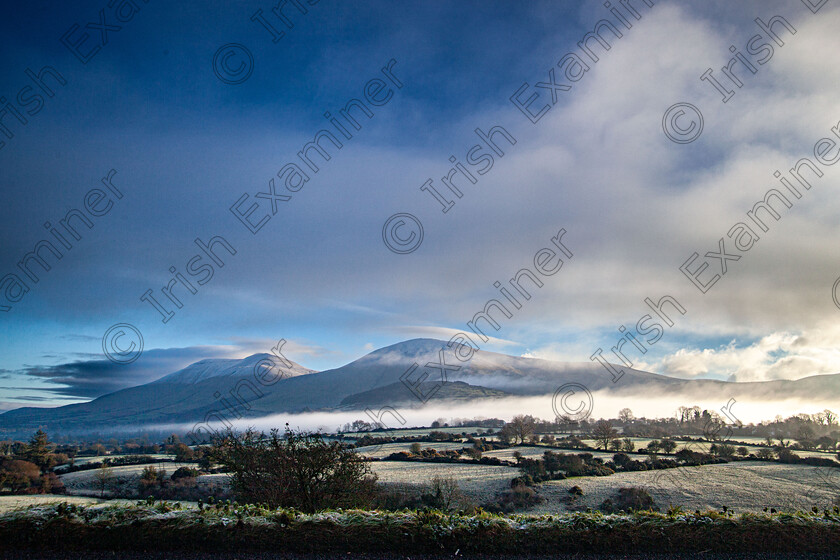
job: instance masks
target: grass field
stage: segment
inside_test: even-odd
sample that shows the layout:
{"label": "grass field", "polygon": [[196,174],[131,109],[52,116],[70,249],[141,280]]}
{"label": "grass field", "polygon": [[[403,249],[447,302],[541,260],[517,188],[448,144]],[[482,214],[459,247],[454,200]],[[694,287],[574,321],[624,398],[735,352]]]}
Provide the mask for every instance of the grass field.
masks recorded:
{"label": "grass field", "polygon": [[504,460],[514,461],[514,453],[519,452],[523,457],[530,458],[541,457],[547,451],[570,454],[589,453],[606,461],[612,459],[615,453],[611,452],[565,449],[559,449],[547,446],[518,446],[516,447],[487,451],[482,454],[483,457],[495,457]]}
{"label": "grass field", "polygon": [[[65,485],[68,495],[90,495],[99,493],[99,488],[96,476],[100,469],[92,469],[59,475],[59,477]],[[136,485],[143,471],[148,465],[126,465],[111,467],[113,476],[112,485],[116,486],[131,485]],[[186,464],[168,462],[150,464],[155,467],[165,469],[169,476],[180,466],[194,467],[194,464]]]}
{"label": "grass field", "polygon": [[0,515],[13,510],[35,506],[39,506],[62,503],[63,502],[86,506],[127,505],[132,505],[136,502],[128,500],[105,500],[87,497],[48,495],[30,495],[26,496],[0,496]]}
{"label": "grass field", "polygon": [[[393,453],[404,451],[408,452],[413,443],[388,443],[386,444],[360,447],[355,449],[359,454],[367,457],[378,458],[383,458]],[[438,451],[463,449],[462,448],[470,446],[466,443],[446,442],[434,442],[432,443],[420,443],[422,449],[434,449]]]}
{"label": "grass field", "polygon": [[510,481],[521,474],[518,468],[501,466],[461,464],[442,464],[398,461],[382,461],[371,463],[371,469],[379,476],[379,481],[386,484],[407,485],[420,485],[428,482],[434,477],[452,477],[457,481],[462,492],[476,503],[483,503],[492,499],[497,493],[510,487]]}
{"label": "grass field", "polygon": [[[85,465],[91,463],[98,463],[107,459],[112,460],[128,458],[136,458],[140,456],[136,454],[134,455],[110,455],[86,457],[77,457],[74,461],[74,465]],[[174,459],[175,456],[170,454],[150,454],[141,456],[162,460],[169,460]]]}
{"label": "grass field", "polygon": [[529,512],[537,513],[553,513],[570,509],[566,502],[569,487],[580,486],[584,495],[578,498],[574,507],[578,509],[596,508],[608,497],[612,498],[619,487],[641,487],[646,489],[661,509],[665,510],[671,504],[680,506],[687,511],[719,510],[724,506],[739,512],[761,512],[765,506],[787,511],[799,509],[809,510],[814,506],[821,508],[833,506],[840,493],[840,469],[758,462],[738,462],[733,463],[641,472],[618,473],[608,477],[578,477],[544,483],[538,486],[538,494],[546,500]]}

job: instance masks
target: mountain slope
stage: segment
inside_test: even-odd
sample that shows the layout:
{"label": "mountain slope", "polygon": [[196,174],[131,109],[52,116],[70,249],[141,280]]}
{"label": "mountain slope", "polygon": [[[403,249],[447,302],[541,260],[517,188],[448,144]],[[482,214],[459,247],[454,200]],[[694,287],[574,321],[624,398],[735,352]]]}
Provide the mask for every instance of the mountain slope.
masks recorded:
{"label": "mountain slope", "polygon": [[49,409],[28,407],[13,410],[0,415],[0,429],[16,429],[30,431],[44,425],[53,430],[105,430],[116,427],[165,424],[176,424],[201,421],[209,411],[225,409],[220,398],[236,402],[231,390],[246,401],[265,396],[276,390],[284,379],[267,386],[255,379],[255,368],[264,381],[283,376],[305,376],[313,371],[293,362],[289,370],[278,365],[278,369],[269,372],[258,366],[266,360],[277,362],[270,354],[256,354],[240,360],[224,359],[202,360],[150,383],[110,393],[88,402]]}

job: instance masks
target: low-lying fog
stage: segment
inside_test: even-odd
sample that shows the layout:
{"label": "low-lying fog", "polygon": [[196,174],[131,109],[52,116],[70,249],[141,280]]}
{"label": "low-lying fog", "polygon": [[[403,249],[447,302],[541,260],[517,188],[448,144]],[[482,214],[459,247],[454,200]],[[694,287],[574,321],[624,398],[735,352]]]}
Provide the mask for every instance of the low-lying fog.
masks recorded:
{"label": "low-lying fog", "polygon": [[[262,430],[283,426],[288,422],[293,428],[334,432],[340,427],[357,420],[363,420],[370,423],[379,422],[387,429],[427,426],[439,418],[451,423],[452,419],[497,418],[508,420],[518,414],[529,414],[541,419],[554,419],[557,412],[578,419],[587,417],[593,420],[604,418],[616,418],[620,409],[630,408],[635,416],[651,418],[674,417],[679,406],[698,406],[718,413],[729,423],[736,420],[746,424],[772,420],[778,415],[786,417],[801,413],[813,414],[828,409],[837,411],[839,402],[821,402],[817,396],[812,400],[792,399],[761,401],[742,398],[734,399],[725,411],[729,398],[689,396],[617,396],[605,390],[589,394],[579,389],[569,388],[565,392],[539,397],[523,397],[476,401],[472,403],[435,401],[431,399],[424,407],[384,406],[366,411],[318,412],[296,414],[278,414],[255,419],[244,419],[232,422],[237,430],[252,427]],[[222,424],[212,424],[211,428],[220,430]],[[186,432],[191,426],[177,426]]]}

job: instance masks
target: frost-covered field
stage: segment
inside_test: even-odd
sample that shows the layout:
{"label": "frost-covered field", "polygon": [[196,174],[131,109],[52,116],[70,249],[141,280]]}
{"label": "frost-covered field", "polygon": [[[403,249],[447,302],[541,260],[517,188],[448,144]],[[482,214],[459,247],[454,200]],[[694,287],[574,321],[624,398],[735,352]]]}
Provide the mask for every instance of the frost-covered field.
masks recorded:
{"label": "frost-covered field", "polygon": [[[96,477],[101,469],[93,469],[60,475],[59,477],[66,486],[68,494],[88,494],[99,491],[99,485]],[[126,465],[112,467],[112,485],[137,484],[144,468],[151,465]],[[170,476],[179,466],[188,466],[195,467],[195,464],[185,464],[169,462],[151,464],[157,468],[163,468]]]}
{"label": "frost-covered field", "polygon": [[472,499],[478,503],[491,500],[498,492],[510,488],[510,481],[520,475],[519,469],[512,467],[485,465],[457,464],[442,464],[395,461],[381,461],[371,463],[371,469],[379,476],[379,482],[403,485],[409,484],[418,485],[428,483],[434,477],[452,477],[457,481],[461,490]]}
{"label": "frost-covered field", "polygon": [[19,508],[24,507],[51,504],[65,502],[73,504],[89,506],[101,504],[108,505],[133,505],[135,502],[127,500],[102,500],[94,498],[69,496],[47,495],[32,495],[28,496],[0,496],[0,514]]}
{"label": "frost-covered field", "polygon": [[[74,465],[84,465],[90,463],[98,463],[108,459],[112,460],[128,458],[135,458],[140,455],[114,455],[77,457],[74,461]],[[142,454],[142,456],[161,460],[174,459],[175,456],[170,454]]]}
{"label": "frost-covered field", "polygon": [[[435,463],[396,461],[376,461],[369,463],[371,469],[378,477],[378,481],[385,484],[403,488],[428,484],[434,477],[451,477],[456,480],[461,491],[477,503],[488,501],[495,497],[497,493],[509,488],[511,479],[521,475],[519,469],[511,467],[484,465]],[[228,480],[228,474],[204,475],[198,478],[199,483],[225,485]]]}
{"label": "frost-covered field", "polygon": [[[746,447],[749,453],[756,453],[759,449],[768,447],[763,438],[753,437],[739,437],[721,442],[731,445],[736,448],[741,446],[740,441],[747,443]],[[676,441],[677,445],[676,451],[686,448],[698,452],[708,453],[712,443],[707,441]],[[837,455],[833,452],[821,450],[816,451],[793,450],[799,457],[819,457],[832,459]],[[635,438],[630,438],[634,443],[637,450],[647,446],[654,438]],[[586,444],[593,447],[601,445],[594,440],[587,439],[581,440]]]}
{"label": "frost-covered field", "polygon": [[751,462],[739,462],[664,470],[621,473],[606,477],[580,477],[548,482],[539,485],[538,493],[546,500],[528,513],[551,513],[568,510],[565,499],[571,486],[579,486],[584,493],[577,501],[576,508],[596,508],[606,498],[613,498],[618,488],[635,486],[646,488],[662,511],[670,505],[678,505],[689,511],[712,509],[720,510],[724,506],[737,512],[762,511],[765,506],[780,509],[810,509],[813,505],[821,508],[832,506],[840,493],[840,469],[799,465]]}
{"label": "frost-covered field", "polygon": [[518,452],[524,457],[529,458],[542,457],[546,451],[551,451],[557,453],[573,454],[590,453],[595,457],[603,458],[605,461],[612,460],[615,453],[611,452],[597,452],[585,450],[561,449],[545,446],[520,446],[511,448],[487,451],[482,454],[483,457],[495,457],[504,460],[509,460],[514,461],[514,453]]}
{"label": "frost-covered field", "polygon": [[[355,450],[361,455],[374,458],[383,458],[389,456],[390,454],[402,451],[408,451],[413,443],[389,443],[387,444],[359,447]],[[420,444],[422,449],[434,449],[438,451],[451,450],[459,450],[470,445],[466,443],[444,442],[437,442],[431,443],[421,442]]]}

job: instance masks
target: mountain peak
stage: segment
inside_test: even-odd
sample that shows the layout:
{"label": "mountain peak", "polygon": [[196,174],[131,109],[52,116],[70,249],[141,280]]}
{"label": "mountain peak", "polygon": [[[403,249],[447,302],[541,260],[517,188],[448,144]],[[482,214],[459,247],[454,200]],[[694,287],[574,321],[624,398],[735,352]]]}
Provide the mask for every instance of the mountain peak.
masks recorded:
{"label": "mountain peak", "polygon": [[[175,372],[160,378],[152,383],[185,384],[195,384],[209,379],[223,376],[228,377],[244,377],[253,376],[255,368],[266,361],[275,364],[274,367],[286,369],[276,356],[266,353],[257,353],[241,359],[209,358],[203,359]],[[284,377],[292,377],[315,372],[292,361],[292,367],[284,372]]]}

